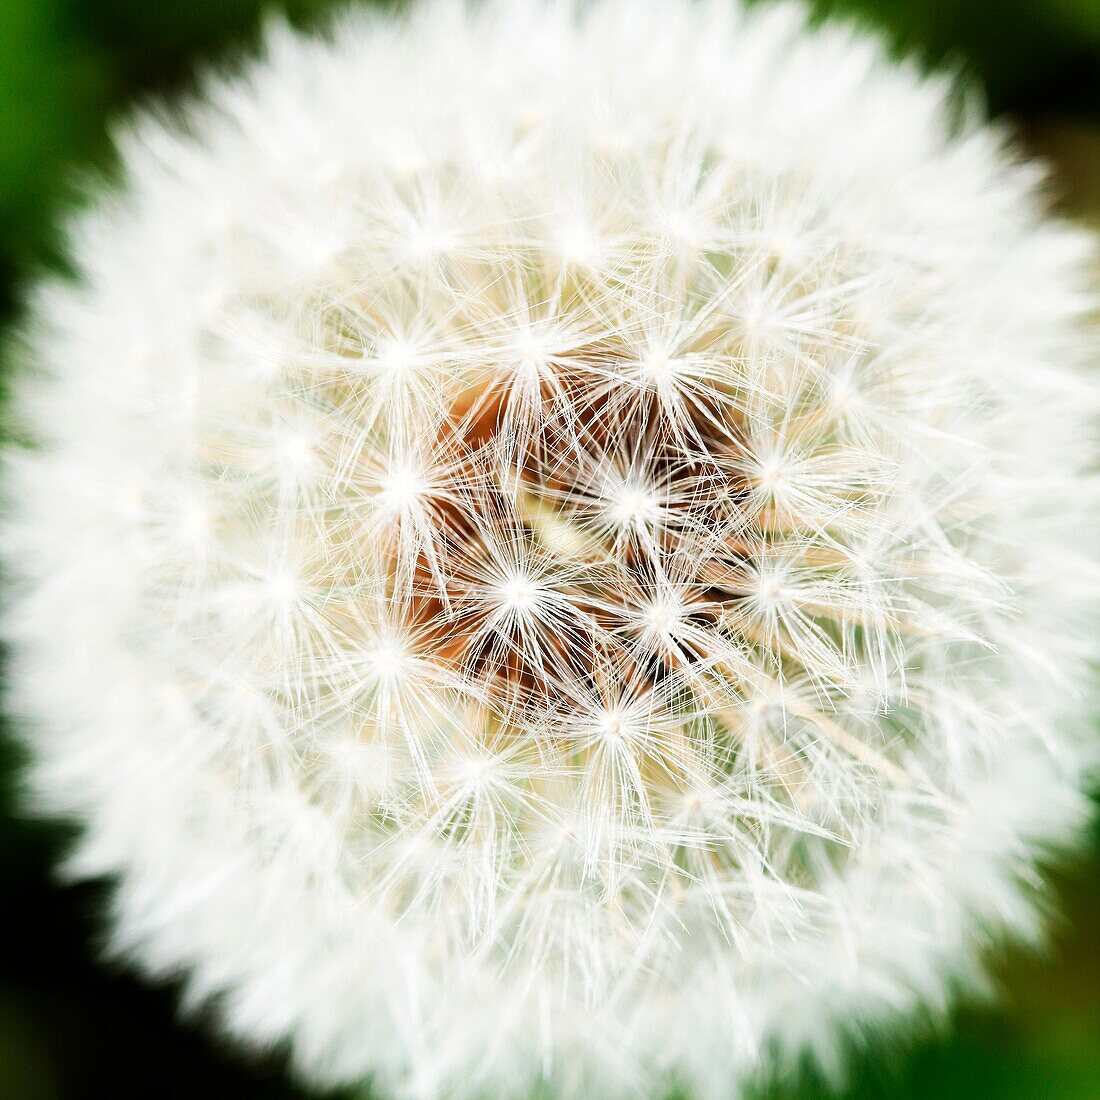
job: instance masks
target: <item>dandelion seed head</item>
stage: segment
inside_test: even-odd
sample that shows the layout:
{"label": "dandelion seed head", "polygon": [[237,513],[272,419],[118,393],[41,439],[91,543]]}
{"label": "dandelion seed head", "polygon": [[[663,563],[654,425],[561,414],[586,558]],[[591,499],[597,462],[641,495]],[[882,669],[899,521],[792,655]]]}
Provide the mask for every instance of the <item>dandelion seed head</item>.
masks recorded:
{"label": "dandelion seed head", "polygon": [[1097,409],[1085,334],[1093,237],[1045,216],[1032,172],[976,121],[954,118],[949,84],[886,59],[879,46],[839,26],[809,27],[800,8],[675,0],[504,0],[476,5],[423,3],[401,18],[348,14],[315,39],[276,27],[245,76],[214,81],[181,123],[139,118],[122,141],[127,184],[75,222],[72,281],[43,285],[25,326],[30,369],[15,381],[16,412],[34,448],[8,450],[2,550],[14,583],[5,628],[41,806],[83,822],[78,871],[118,876],[114,947],[152,972],[182,973],[244,1042],[288,1045],[299,1074],[319,1086],[365,1082],[392,1096],[633,1096],[683,1085],[701,1097],[730,1097],[763,1070],[838,1066],[844,1042],[981,981],[980,942],[1039,933],[1035,862],[1080,828],[1090,756],[1084,684],[1097,596],[1089,426]]}

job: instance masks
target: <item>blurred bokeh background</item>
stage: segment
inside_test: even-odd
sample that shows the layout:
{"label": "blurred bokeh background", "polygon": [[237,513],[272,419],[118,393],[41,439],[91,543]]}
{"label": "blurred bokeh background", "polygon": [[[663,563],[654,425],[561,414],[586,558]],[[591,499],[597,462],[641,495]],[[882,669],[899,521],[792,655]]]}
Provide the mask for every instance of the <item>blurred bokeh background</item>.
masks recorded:
{"label": "blurred bokeh background", "polygon": [[[65,827],[26,820],[18,810],[18,752],[0,737],[0,917],[9,931],[0,935],[0,1100],[208,1096],[283,1098],[300,1096],[286,1076],[280,1052],[249,1059],[227,1048],[202,1018],[179,1022],[172,988],[152,988],[97,959],[108,890],[105,884],[61,888],[50,870],[67,842]],[[21,286],[40,268],[59,263],[54,226],[78,199],[82,173],[111,168],[109,126],[132,102],[186,90],[198,62],[224,63],[251,44],[264,14],[279,9],[303,25],[324,17],[333,0],[59,0],[0,0],[0,327],[18,317]],[[860,1053],[848,1097],[1086,1100],[1100,1097],[1100,836],[1097,829],[1087,860],[1051,872],[1060,913],[1050,951],[1041,958],[1009,951],[994,964],[1003,995],[999,1008],[963,1007],[949,1031],[916,1037],[903,1051]],[[895,47],[959,72],[985,89],[991,114],[1009,116],[1030,148],[1051,161],[1053,196],[1066,212],[1100,223],[1100,0],[816,0],[821,14],[841,14],[881,28]],[[776,1099],[820,1095],[813,1081],[775,1090]]]}

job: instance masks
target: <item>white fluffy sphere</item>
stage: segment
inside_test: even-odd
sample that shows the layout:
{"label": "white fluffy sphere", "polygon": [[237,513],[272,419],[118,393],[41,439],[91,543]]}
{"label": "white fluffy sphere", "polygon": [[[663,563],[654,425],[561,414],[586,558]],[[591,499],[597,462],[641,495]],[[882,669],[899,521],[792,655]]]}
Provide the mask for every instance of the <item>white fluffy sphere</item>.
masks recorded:
{"label": "white fluffy sphere", "polygon": [[229,1032],[252,1044],[287,1042],[303,1078],[323,1084],[372,1079],[386,1095],[520,1097],[540,1083],[566,1097],[635,1097],[679,1085],[700,1096],[728,1097],[755,1074],[813,1058],[832,1071],[845,1038],[943,1005],[981,980],[981,948],[1001,935],[1034,936],[1036,860],[1073,837],[1084,814],[1085,686],[1095,582],[1087,430],[1097,402],[1085,365],[1091,237],[1046,215],[1036,173],[950,94],[844,29],[807,29],[801,9],[667,0],[600,0],[425,6],[404,18],[350,15],[322,39],[274,29],[263,57],[171,118],[142,117],[122,138],[123,181],[72,225],[74,277],[39,287],[27,327],[28,365],[13,387],[27,448],[8,450],[3,550],[16,586],[5,625],[39,806],[83,823],[72,871],[116,876],[115,947],[152,973],[186,974],[193,999],[216,1001]]}

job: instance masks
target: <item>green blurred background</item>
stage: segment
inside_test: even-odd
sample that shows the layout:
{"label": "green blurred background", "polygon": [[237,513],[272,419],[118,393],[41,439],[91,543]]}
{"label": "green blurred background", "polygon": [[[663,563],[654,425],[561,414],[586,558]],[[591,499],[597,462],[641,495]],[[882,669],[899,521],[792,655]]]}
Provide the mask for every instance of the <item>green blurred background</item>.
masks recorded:
{"label": "green blurred background", "polygon": [[[0,741],[0,915],[9,928],[0,938],[0,1100],[208,1096],[285,1098],[300,1095],[285,1076],[282,1056],[244,1058],[221,1043],[205,1020],[177,1021],[174,989],[147,987],[129,974],[96,961],[107,894],[104,884],[59,888],[49,870],[68,839],[64,828],[23,819],[17,810],[17,752]],[[0,326],[17,317],[21,286],[40,268],[59,263],[53,227],[64,210],[79,200],[79,174],[112,163],[106,126],[134,101],[187,88],[197,59],[225,61],[254,41],[259,19],[275,5],[249,0],[0,0]],[[878,1050],[858,1056],[850,1097],[1084,1100],[1100,1096],[1100,835],[1097,831],[1087,861],[1052,873],[1061,913],[1050,952],[1042,959],[1011,951],[995,962],[1003,996],[1000,1009],[963,1008],[947,1034],[925,1036],[889,1056]],[[842,13],[883,29],[896,46],[962,72],[986,87],[991,113],[1013,117],[1030,147],[1053,161],[1055,194],[1064,209],[1100,224],[1100,0],[818,0],[821,13]],[[280,7],[295,21],[308,24],[333,6],[331,0],[291,0]],[[809,1079],[799,1089],[777,1089],[776,1097],[813,1097],[822,1091]]]}

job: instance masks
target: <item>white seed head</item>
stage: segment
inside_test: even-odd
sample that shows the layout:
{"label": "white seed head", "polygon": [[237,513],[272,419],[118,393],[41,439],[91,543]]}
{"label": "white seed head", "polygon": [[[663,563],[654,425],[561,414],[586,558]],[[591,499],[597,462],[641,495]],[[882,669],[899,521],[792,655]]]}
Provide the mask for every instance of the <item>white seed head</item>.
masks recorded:
{"label": "white seed head", "polygon": [[400,18],[351,14],[315,40],[277,27],[243,77],[214,81],[178,122],[140,117],[121,139],[125,182],[72,226],[74,279],[41,285],[25,326],[29,366],[13,384],[26,447],[8,449],[3,550],[13,585],[5,629],[41,807],[83,822],[74,873],[117,875],[115,947],[151,972],[182,973],[243,1041],[288,1044],[302,1078],[323,1085],[371,1080],[382,1096],[522,1097],[541,1084],[563,1096],[733,1095],[756,1074],[814,1060],[833,1072],[845,1039],[980,985],[982,943],[1038,933],[1035,863],[1077,833],[1090,754],[1084,696],[1097,589],[1089,435],[1097,401],[1087,370],[1092,237],[1045,215],[1036,175],[979,122],[958,114],[950,85],[884,59],[878,45],[837,27],[808,28],[800,8],[682,0],[502,1],[475,6],[426,2]]}

